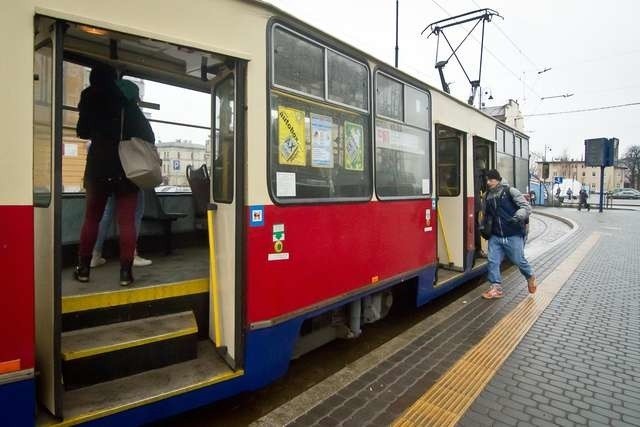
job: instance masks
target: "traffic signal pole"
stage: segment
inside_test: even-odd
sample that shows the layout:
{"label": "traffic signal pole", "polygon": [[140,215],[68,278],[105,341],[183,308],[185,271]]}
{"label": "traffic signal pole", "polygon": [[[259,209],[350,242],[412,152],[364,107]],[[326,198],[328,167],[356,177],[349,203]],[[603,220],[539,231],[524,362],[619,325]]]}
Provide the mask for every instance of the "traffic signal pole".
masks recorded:
{"label": "traffic signal pole", "polygon": [[604,188],[604,176],[605,166],[601,166],[600,169],[601,173],[600,178],[600,193],[599,208],[599,212],[602,213],[603,211]]}

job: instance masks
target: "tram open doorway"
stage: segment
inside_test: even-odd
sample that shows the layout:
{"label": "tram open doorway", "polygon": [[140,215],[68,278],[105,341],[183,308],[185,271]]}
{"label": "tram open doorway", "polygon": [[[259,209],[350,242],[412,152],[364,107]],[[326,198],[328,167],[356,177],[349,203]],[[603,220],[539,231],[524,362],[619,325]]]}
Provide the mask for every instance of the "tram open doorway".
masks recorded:
{"label": "tram open doorway", "polygon": [[438,236],[438,258],[439,266],[437,276],[437,285],[443,284],[463,274],[465,267],[464,251],[466,198],[465,171],[466,134],[455,129],[437,124],[436,129],[435,149],[436,153],[436,186],[438,199],[437,212]]}
{"label": "tram open doorway", "polygon": [[[34,150],[50,163],[51,184],[48,201],[43,199],[34,216],[35,240],[36,344],[39,400],[43,407],[58,418],[68,419],[144,400],[150,397],[241,375],[243,347],[241,324],[243,305],[238,244],[242,241],[244,188],[242,181],[244,162],[237,160],[243,151],[237,147],[244,140],[244,119],[235,106],[244,99],[246,61],[152,39],[42,16],[35,17]],[[153,266],[134,269],[135,282],[130,287],[119,287],[117,257],[112,257],[106,265],[93,269],[88,284],[72,280],[72,270],[84,214],[85,193],[82,179],[88,144],[76,136],[79,94],[90,84],[91,71],[97,66],[111,66],[119,78],[133,82],[140,92],[139,106],[154,130],[163,162],[164,187],[182,187],[171,179],[186,178],[186,165],[205,165],[213,173],[206,200],[217,209],[205,229],[197,229],[191,193],[151,192],[165,212],[187,212],[174,218],[174,253],[168,256],[154,250],[164,236],[160,226],[142,223],[137,247],[153,257]],[[114,253],[117,230],[111,226],[103,254]],[[144,381],[146,373],[154,372]]]}
{"label": "tram open doorway", "polygon": [[473,138],[473,165],[474,187],[473,193],[474,201],[474,266],[478,259],[485,259],[488,252],[488,242],[480,236],[479,226],[483,220],[483,204],[484,196],[487,190],[486,176],[486,172],[494,167],[495,162],[494,157],[494,142],[475,136]]}

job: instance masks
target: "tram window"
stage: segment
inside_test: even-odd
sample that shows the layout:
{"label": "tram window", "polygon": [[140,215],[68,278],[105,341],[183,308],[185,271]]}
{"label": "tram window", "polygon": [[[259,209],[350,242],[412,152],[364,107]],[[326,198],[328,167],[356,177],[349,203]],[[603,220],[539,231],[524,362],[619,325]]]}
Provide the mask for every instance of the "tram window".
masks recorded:
{"label": "tram window", "polygon": [[521,153],[522,158],[528,159],[529,157],[529,143],[528,139],[523,138],[522,141],[522,155]]}
{"label": "tram window", "polygon": [[515,137],[515,156],[517,157],[521,157],[521,150],[522,138],[520,137]]}
{"label": "tram window", "polygon": [[83,191],[83,180],[86,158],[88,150],[88,141],[80,139],[76,134],[76,125],[79,117],[77,109],[82,91],[89,86],[90,67],[66,61],[63,64],[63,74],[64,78],[63,89],[63,147],[62,170],[62,191],[68,193],[74,193]]}
{"label": "tram window", "polygon": [[[376,79],[376,112],[378,117],[376,121],[376,191],[379,198],[412,197],[423,197],[431,193],[430,182],[429,151],[430,129],[429,94],[377,72]],[[385,118],[391,118],[404,123],[399,123]]]}
{"label": "tram window", "polygon": [[321,98],[325,97],[324,56],[324,48],[301,37],[295,35],[277,26],[273,33],[273,48],[274,84]]}
{"label": "tram window", "polygon": [[362,110],[368,110],[368,71],[365,66],[357,62],[335,52],[327,50],[328,84],[328,98],[339,103],[352,106]]}
{"label": "tram window", "polygon": [[505,144],[505,132],[502,128],[498,128],[497,127],[496,132],[497,152],[504,152],[505,150],[504,146]]}
{"label": "tram window", "polygon": [[343,199],[361,200],[370,198],[372,189],[370,166],[371,139],[369,129],[369,115],[310,101],[298,96],[272,92],[271,99],[270,154],[270,182],[273,198],[282,203]]}
{"label": "tram window", "polygon": [[453,138],[447,138],[439,139],[437,144],[438,150],[437,162],[438,178],[438,196],[456,196],[460,194],[460,141],[458,137]]}
{"label": "tram window", "polygon": [[[204,163],[209,165],[211,136],[211,94],[130,76],[122,77],[132,81],[138,86],[141,100],[140,105],[143,112],[149,120],[156,138],[156,147],[164,153],[163,159],[169,166],[163,169],[163,186],[159,190],[185,192],[191,191],[184,172],[188,164],[197,167]],[[87,142],[77,137],[75,128],[78,119],[77,106],[82,90],[89,85],[90,68],[85,66],[65,61],[64,66],[63,117],[63,140],[64,146],[62,166],[62,175],[63,191],[67,193],[79,192],[83,191],[83,178],[88,146]]]}
{"label": "tram window", "polygon": [[429,99],[428,94],[405,84],[405,103],[404,107],[405,115],[405,123],[424,129],[430,129]]}
{"label": "tram window", "polygon": [[386,120],[377,119],[376,124],[376,190],[379,197],[413,197],[426,195],[431,191],[429,183],[429,154],[428,150],[429,132],[424,130]]}
{"label": "tram window", "polygon": [[234,101],[235,93],[233,77],[230,77],[216,87],[216,128],[219,130],[216,132],[213,168],[213,197],[216,202],[230,203],[233,201],[234,189],[234,143],[235,139],[234,110]]}
{"label": "tram window", "polygon": [[513,185],[515,181],[514,178],[514,156],[502,153],[497,153],[497,168],[501,175],[503,179],[503,183]]}
{"label": "tram window", "polygon": [[52,46],[50,42],[38,48],[34,53],[34,86],[33,99],[34,105],[33,128],[33,200],[34,206],[41,207],[49,206],[51,199],[52,159],[52,103],[53,69]]}
{"label": "tram window", "polygon": [[403,121],[403,84],[400,82],[384,75],[380,73],[376,73],[376,111],[377,115],[401,121]]}
{"label": "tram window", "polygon": [[516,158],[515,161],[515,187],[523,193],[526,193],[529,177],[528,163],[528,159]]}
{"label": "tram window", "polygon": [[169,155],[163,160],[169,164],[168,171],[163,174],[163,186],[169,191],[180,192],[191,192],[186,176],[185,170],[188,165],[198,168],[203,164],[210,165],[211,151],[211,94],[155,81],[131,76],[122,77],[132,81],[139,87],[142,111],[149,120],[155,135],[157,149]]}
{"label": "tram window", "polygon": [[506,132],[505,137],[504,151],[505,153],[513,155],[514,153],[514,134],[511,132]]}

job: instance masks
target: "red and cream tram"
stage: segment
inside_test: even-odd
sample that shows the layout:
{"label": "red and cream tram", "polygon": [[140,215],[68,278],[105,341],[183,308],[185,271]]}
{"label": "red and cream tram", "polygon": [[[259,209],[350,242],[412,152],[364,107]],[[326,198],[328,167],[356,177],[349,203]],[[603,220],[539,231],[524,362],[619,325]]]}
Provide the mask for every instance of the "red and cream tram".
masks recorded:
{"label": "red and cream tram", "polygon": [[[6,425],[142,424],[263,386],[285,374],[290,360],[331,340],[357,337],[363,325],[385,317],[397,289],[412,292],[418,307],[484,271],[482,244],[475,229],[482,170],[496,165],[512,184],[524,191],[527,185],[528,137],[468,105],[263,2],[235,0],[193,1],[179,8],[171,1],[114,2],[54,0],[23,0],[4,7],[1,47],[5,57],[0,87],[6,98],[0,107],[4,133],[0,148],[0,262],[3,273],[0,324],[0,412]],[[111,227],[103,252],[109,263],[92,269],[90,283],[76,283],[71,275],[84,211],[82,176],[88,143],[76,137],[77,103],[93,66],[111,64],[121,78],[133,80],[141,90],[141,107],[155,131],[165,182],[161,189],[145,192],[145,210],[138,245],[141,253],[153,259],[153,266],[134,268],[135,284],[126,288],[119,287],[112,257],[118,233]],[[205,164],[212,176],[199,175],[207,190],[190,192],[187,171],[202,170]]]}

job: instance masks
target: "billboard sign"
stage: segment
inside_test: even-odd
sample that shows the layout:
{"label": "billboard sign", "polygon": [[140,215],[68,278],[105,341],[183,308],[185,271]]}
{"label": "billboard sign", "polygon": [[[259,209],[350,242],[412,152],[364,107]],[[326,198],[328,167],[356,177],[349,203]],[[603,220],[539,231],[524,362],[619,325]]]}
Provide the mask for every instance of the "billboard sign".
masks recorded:
{"label": "billboard sign", "polygon": [[585,140],[585,165],[588,166],[605,167],[614,165],[617,160],[619,140],[616,138],[606,139],[608,138],[597,138],[593,139],[589,139]]}

